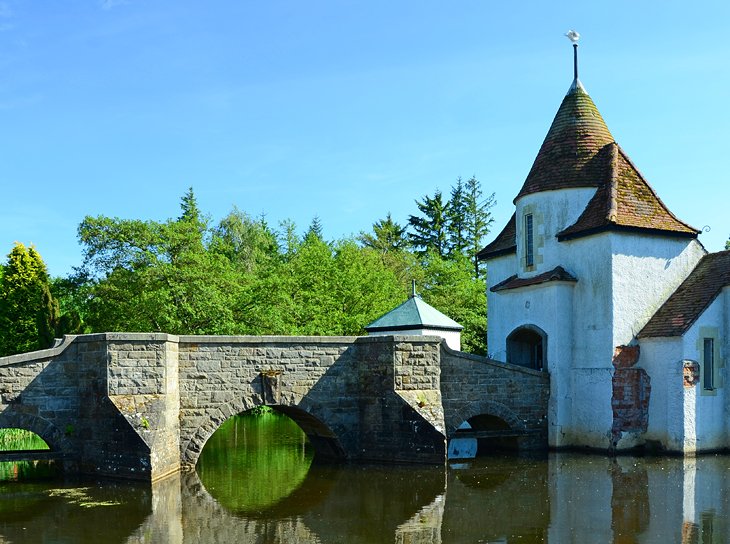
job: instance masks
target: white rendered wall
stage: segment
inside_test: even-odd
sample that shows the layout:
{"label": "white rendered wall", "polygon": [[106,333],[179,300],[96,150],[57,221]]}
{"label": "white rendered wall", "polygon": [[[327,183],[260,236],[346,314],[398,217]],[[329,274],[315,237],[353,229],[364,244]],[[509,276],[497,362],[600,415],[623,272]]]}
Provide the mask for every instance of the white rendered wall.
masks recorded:
{"label": "white rendered wall", "polygon": [[[526,195],[516,202],[516,225],[517,259],[520,277],[527,277],[551,270],[557,266],[565,266],[566,260],[565,247],[557,240],[556,235],[564,229],[573,224],[580,216],[589,201],[596,192],[596,188],[579,188],[543,192]],[[529,269],[525,269],[524,242],[524,216],[527,212],[533,214],[534,250],[535,266]]]}
{"label": "white rendered wall", "polygon": [[706,252],[699,242],[693,239],[660,237],[633,233],[610,233],[612,257],[612,302],[614,317],[612,342],[614,346],[625,345],[632,341],[636,335],[689,274]]}
{"label": "white rendered wall", "polygon": [[650,378],[651,388],[647,431],[644,439],[658,442],[662,447],[674,452],[683,451],[685,430],[684,423],[685,397],[688,393],[683,386],[683,362],[684,356],[682,339],[678,337],[672,338],[641,338],[639,366],[645,369]]}
{"label": "white rendered wall", "polygon": [[[723,294],[713,302],[682,337],[662,338],[645,338],[640,341],[641,353],[639,365],[647,371],[651,380],[651,392],[648,423],[645,439],[658,441],[665,448],[671,451],[691,453],[728,447],[726,417],[728,400],[723,346],[726,336],[723,330],[727,300]],[[716,388],[710,392],[703,388],[703,339],[707,336],[714,336],[721,356],[715,360],[716,372]],[[684,387],[683,364],[685,360],[699,362],[700,366],[699,382],[691,387]]]}
{"label": "white rendered wall", "polygon": [[506,339],[516,329],[526,326],[537,327],[546,333],[547,343],[544,355],[547,370],[551,376],[551,391],[548,410],[549,432],[549,444],[555,447],[565,445],[564,441],[565,431],[571,424],[571,402],[570,385],[572,378],[571,372],[573,316],[572,294],[576,284],[571,282],[551,282],[543,284],[489,294],[489,314],[488,321],[490,357],[506,362]]}
{"label": "white rendered wall", "polygon": [[[613,352],[612,335],[613,327],[610,236],[606,233],[559,243],[553,234],[544,246],[562,254],[562,260],[539,264],[538,271],[547,271],[560,265],[579,280],[575,283],[552,282],[494,293],[488,291],[488,349],[490,356],[498,360],[506,360],[506,340],[510,333],[522,325],[534,325],[546,332],[548,339],[547,363],[551,378],[551,393],[549,409],[549,440],[551,446],[586,446],[605,449],[609,446],[612,423],[612,360]],[[518,272],[515,255],[488,260],[488,285],[492,286]],[[567,200],[569,190],[546,193],[554,201],[557,196]],[[593,191],[579,190],[584,199],[588,199]],[[563,227],[555,221],[547,221],[552,228]]]}
{"label": "white rendered wall", "polygon": [[726,412],[725,407],[726,387],[724,357],[721,347],[724,335],[722,329],[724,322],[725,299],[721,295],[703,312],[682,338],[684,358],[703,362],[703,340],[706,336],[715,338],[716,351],[719,356],[715,358],[714,364],[716,368],[715,390],[704,390],[703,383],[704,368],[701,368],[699,383],[692,388],[694,394],[685,398],[685,452],[704,451],[722,448],[728,445],[725,432],[726,428]]}
{"label": "white rendered wall", "polygon": [[573,321],[573,332],[572,359],[570,369],[570,395],[572,407],[570,424],[564,430],[565,445],[582,446],[605,449],[609,447],[613,417],[611,402],[613,388],[612,384],[613,368],[612,361],[614,345],[610,342],[613,325],[610,236],[605,233],[559,243],[564,251],[564,267],[577,277],[572,303]]}
{"label": "white rendered wall", "polygon": [[506,361],[506,336],[502,336],[504,328],[499,326],[502,322],[511,318],[506,312],[507,308],[503,306],[504,297],[499,293],[492,292],[490,288],[517,273],[516,266],[516,258],[514,254],[508,254],[486,261],[487,309],[487,351],[490,357],[499,361]]}

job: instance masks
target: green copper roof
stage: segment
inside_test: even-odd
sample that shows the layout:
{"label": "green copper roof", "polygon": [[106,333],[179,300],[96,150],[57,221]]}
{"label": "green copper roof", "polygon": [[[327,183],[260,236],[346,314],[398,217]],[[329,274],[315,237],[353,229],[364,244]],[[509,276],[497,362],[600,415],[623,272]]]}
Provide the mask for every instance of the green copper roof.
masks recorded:
{"label": "green copper roof", "polygon": [[452,330],[459,331],[464,328],[459,324],[423,301],[418,295],[413,295],[402,304],[365,327],[368,332],[405,330],[417,328],[425,328],[439,330]]}

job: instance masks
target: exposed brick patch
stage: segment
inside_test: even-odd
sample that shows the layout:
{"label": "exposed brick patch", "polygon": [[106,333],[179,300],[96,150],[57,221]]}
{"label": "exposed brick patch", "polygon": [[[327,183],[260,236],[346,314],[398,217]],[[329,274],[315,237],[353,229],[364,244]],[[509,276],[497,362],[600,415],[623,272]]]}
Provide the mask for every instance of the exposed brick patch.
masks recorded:
{"label": "exposed brick patch", "polygon": [[633,367],[638,361],[640,353],[639,346],[616,346],[612,362],[615,369],[612,381],[612,410],[613,414],[612,437],[612,444],[614,448],[624,432],[645,432],[648,425],[648,412],[651,389],[650,378],[644,369]]}
{"label": "exposed brick patch", "polygon": [[640,349],[638,345],[636,346],[616,346],[612,363],[615,368],[629,368],[633,366],[637,363],[640,353]]}
{"label": "exposed brick patch", "polygon": [[690,388],[695,386],[699,382],[700,378],[700,367],[699,363],[691,360],[687,360],[683,362],[683,384],[685,388]]}

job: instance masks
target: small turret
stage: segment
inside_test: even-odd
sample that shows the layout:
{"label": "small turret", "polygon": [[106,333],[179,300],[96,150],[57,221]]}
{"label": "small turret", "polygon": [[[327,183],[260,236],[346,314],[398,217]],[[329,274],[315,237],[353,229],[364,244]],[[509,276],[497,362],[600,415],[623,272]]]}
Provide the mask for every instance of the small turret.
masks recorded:
{"label": "small turret", "polygon": [[415,279],[412,283],[412,292],[408,300],[389,312],[374,321],[364,328],[372,336],[397,334],[412,335],[429,335],[442,337],[451,349],[460,350],[460,333],[463,327],[458,323],[423,301],[416,291]]}

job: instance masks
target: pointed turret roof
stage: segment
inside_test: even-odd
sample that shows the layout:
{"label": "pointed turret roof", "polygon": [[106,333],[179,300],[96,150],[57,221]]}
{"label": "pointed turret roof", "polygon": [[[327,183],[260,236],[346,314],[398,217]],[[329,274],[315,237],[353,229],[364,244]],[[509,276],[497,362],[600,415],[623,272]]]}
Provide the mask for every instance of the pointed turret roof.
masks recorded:
{"label": "pointed turret roof", "polygon": [[526,195],[544,191],[582,187],[596,187],[600,184],[602,168],[599,152],[608,144],[613,143],[614,139],[594,103],[580,82],[576,78],[563,100],[526,179],[515,200]]}
{"label": "pointed turret roof", "polygon": [[[696,237],[700,231],[677,218],[661,200],[621,148],[616,143],[600,113],[578,78],[576,63],[575,77],[557,112],[528,175],[514,202],[527,195],[552,190],[595,187],[597,191],[577,221],[557,234],[560,241],[589,235],[607,230],[634,230],[670,236]],[[478,259],[488,259],[516,252],[516,219],[514,214],[496,239],[479,252]]]}
{"label": "pointed turret roof", "polygon": [[413,288],[413,292],[408,300],[365,327],[365,331],[372,332],[397,331],[401,330],[422,329],[460,331],[464,328],[458,323],[423,301]]}

